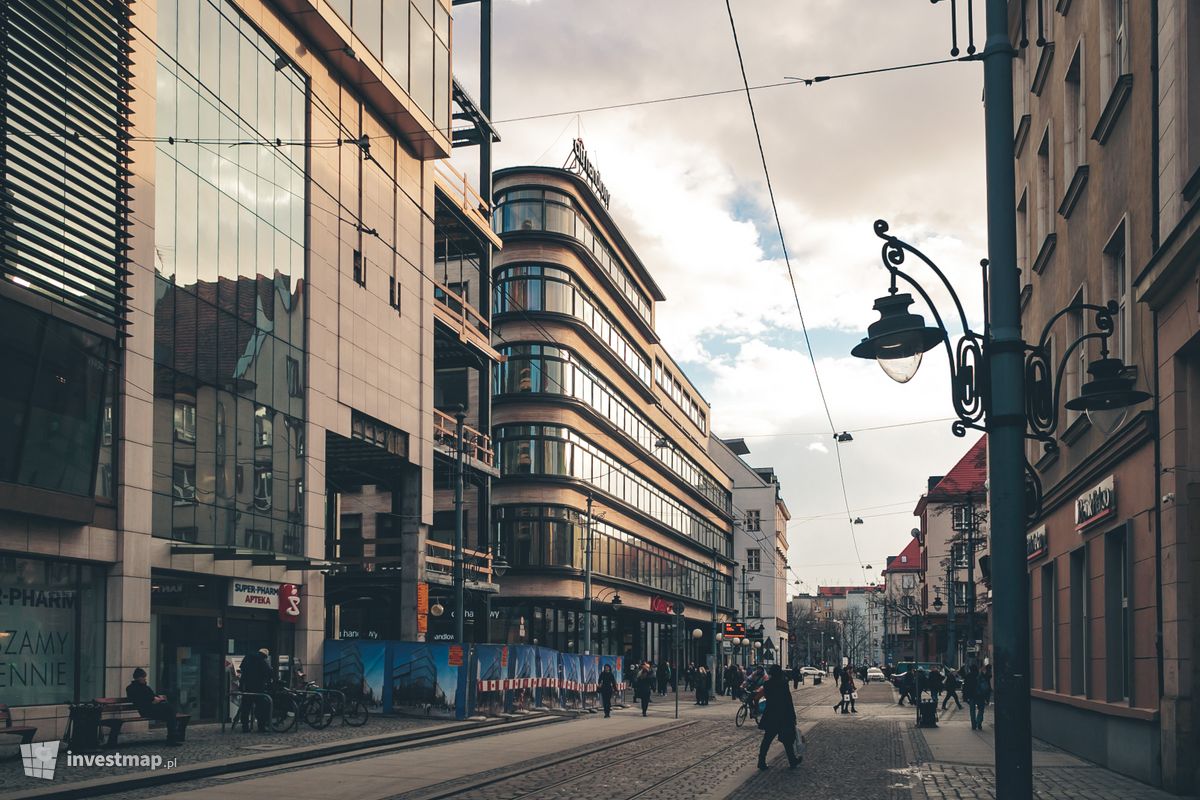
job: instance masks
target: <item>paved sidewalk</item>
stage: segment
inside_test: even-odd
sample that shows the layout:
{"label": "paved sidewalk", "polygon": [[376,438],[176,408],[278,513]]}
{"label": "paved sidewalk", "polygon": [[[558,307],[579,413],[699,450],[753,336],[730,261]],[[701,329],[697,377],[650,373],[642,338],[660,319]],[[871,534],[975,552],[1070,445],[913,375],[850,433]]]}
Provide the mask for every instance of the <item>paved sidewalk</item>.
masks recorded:
{"label": "paved sidewalk", "polygon": [[[966,706],[960,712],[952,704],[948,711],[944,712],[937,728],[919,729],[910,723],[906,725],[906,754],[910,761],[909,773],[914,800],[953,798],[995,798],[994,739],[989,708],[983,731],[971,730]],[[1034,797],[1049,800],[1079,799],[1084,800],[1179,800],[1179,796],[1167,793],[1082,759],[1035,739],[1033,756],[1034,774]]]}

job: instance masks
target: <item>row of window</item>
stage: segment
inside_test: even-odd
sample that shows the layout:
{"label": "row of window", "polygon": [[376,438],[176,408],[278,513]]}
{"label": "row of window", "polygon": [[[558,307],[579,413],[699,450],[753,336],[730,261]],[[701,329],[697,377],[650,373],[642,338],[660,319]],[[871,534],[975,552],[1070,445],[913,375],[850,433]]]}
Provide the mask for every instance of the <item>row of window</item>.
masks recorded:
{"label": "row of window", "polygon": [[659,359],[655,359],[654,368],[654,378],[656,383],[703,433],[707,433],[706,420],[706,415],[701,406],[688,392],[684,387],[680,379],[674,376],[667,370]]}
{"label": "row of window", "polygon": [[[1066,559],[1055,559],[1040,568],[1041,667],[1039,688],[1109,701],[1133,700],[1133,647],[1131,534],[1125,525],[1102,537],[1095,538],[1070,553]],[[1069,571],[1068,608],[1068,653],[1061,653],[1059,638],[1060,620],[1060,560]],[[1101,561],[1104,577],[1100,609],[1093,608],[1092,586],[1095,569],[1089,566],[1089,560]],[[1090,669],[1097,663],[1105,664],[1104,685],[1095,687]],[[1102,617],[1099,644],[1103,652],[1095,652],[1096,617]],[[1060,662],[1066,663],[1068,670],[1066,676],[1059,673]]]}
{"label": "row of window", "polygon": [[647,324],[651,323],[651,303],[649,298],[640,288],[621,261],[594,230],[584,214],[577,209],[571,197],[559,191],[526,188],[505,190],[497,195],[493,221],[493,226],[498,233],[527,230],[543,230],[570,236],[580,242],[595,258],[637,313]]}
{"label": "row of window", "polygon": [[731,493],[690,457],[666,443],[665,434],[623,399],[613,386],[583,363],[573,351],[559,346],[536,344],[515,344],[499,348],[508,360],[497,365],[495,386],[497,394],[542,393],[573,397],[591,407],[634,440],[647,452],[664,464],[715,505],[727,513],[731,512]]}
{"label": "row of window", "polygon": [[330,0],[330,5],[351,27],[358,38],[383,64],[384,68],[440,130],[448,133],[450,122],[450,84],[451,80],[450,43],[451,17],[439,0]]}
{"label": "row of window", "polygon": [[542,311],[566,314],[580,320],[604,342],[644,385],[649,386],[651,372],[648,359],[624,337],[621,331],[569,272],[560,267],[532,265],[507,267],[495,274],[494,315]]}
{"label": "row of window", "polygon": [[662,490],[647,481],[573,429],[552,425],[514,425],[498,425],[494,431],[502,478],[523,475],[545,475],[575,478],[615,498],[697,543],[706,550],[714,549],[729,557],[733,556],[731,538],[706,519],[681,504]]}
{"label": "row of window", "polygon": [[[713,575],[711,566],[692,561],[600,520],[592,520],[592,568],[595,573],[640,584],[658,591],[688,598],[709,605],[712,601]],[[564,506],[513,505],[496,507],[500,551],[513,567],[564,567],[581,569],[584,564],[586,541],[586,516],[581,512]],[[732,579],[721,575],[718,579],[718,603],[725,607],[732,607]]]}

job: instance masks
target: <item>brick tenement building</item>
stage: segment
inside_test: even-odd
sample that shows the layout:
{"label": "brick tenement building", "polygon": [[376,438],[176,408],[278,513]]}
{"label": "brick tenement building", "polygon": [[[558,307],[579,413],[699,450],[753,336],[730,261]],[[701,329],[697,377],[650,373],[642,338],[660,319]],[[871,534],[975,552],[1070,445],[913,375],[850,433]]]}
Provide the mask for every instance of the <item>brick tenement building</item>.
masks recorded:
{"label": "brick tenement building", "polygon": [[[1195,690],[1196,534],[1186,521],[1193,407],[1188,404],[1196,330],[1196,167],[1200,154],[1194,123],[1200,110],[1200,12],[1195,3],[1114,1],[1097,3],[1010,4],[1011,38],[1019,50],[1014,91],[1018,256],[1021,272],[1024,338],[1036,341],[1047,325],[1054,365],[1068,354],[1059,403],[1058,450],[1031,445],[1028,454],[1044,490],[1040,514],[1027,531],[1032,636],[1033,733],[1101,764],[1176,792],[1196,788]],[[1118,308],[1108,350],[1136,371],[1136,389],[1157,394],[1159,401],[1137,406],[1110,431],[1061,405],[1080,393],[1089,364],[1102,356],[1094,312],[1075,311],[1054,320],[1056,312],[1078,302],[1102,304],[1112,300]]]}

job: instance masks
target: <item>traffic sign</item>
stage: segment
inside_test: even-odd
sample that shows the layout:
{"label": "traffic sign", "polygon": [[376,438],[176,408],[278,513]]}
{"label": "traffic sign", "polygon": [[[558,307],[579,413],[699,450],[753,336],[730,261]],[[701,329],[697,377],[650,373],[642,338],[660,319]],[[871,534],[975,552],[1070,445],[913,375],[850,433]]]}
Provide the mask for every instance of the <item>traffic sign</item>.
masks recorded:
{"label": "traffic sign", "polygon": [[681,601],[675,601],[673,605],[673,610],[675,615],[679,616],[683,615],[685,608],[685,604]]}

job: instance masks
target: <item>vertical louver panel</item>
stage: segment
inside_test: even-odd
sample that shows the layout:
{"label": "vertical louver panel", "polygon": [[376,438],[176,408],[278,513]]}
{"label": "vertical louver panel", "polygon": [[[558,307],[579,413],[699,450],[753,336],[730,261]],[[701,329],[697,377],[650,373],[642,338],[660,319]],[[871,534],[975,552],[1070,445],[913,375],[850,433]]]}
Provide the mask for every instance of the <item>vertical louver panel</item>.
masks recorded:
{"label": "vertical louver panel", "polygon": [[120,330],[125,323],[129,226],[129,179],[130,30],[128,0],[0,0],[0,229],[0,279],[19,284]]}

